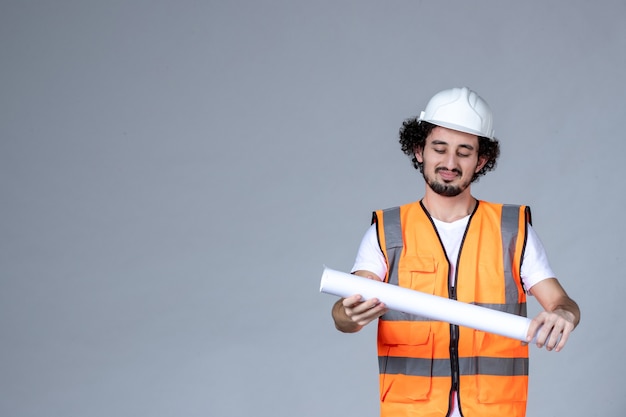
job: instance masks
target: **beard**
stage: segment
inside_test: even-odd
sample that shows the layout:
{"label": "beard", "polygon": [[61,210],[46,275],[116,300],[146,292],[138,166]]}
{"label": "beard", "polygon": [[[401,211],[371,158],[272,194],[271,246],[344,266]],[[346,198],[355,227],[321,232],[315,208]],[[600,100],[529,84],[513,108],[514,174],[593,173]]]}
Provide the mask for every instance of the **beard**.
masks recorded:
{"label": "beard", "polygon": [[[422,169],[422,174],[427,185],[436,193],[442,196],[449,197],[454,197],[460,194],[468,188],[471,182],[472,181],[467,181],[458,185],[453,185],[438,181],[434,178],[430,178]],[[462,177],[462,173],[458,170],[452,170],[457,173],[459,177]],[[439,168],[435,170],[436,174],[441,168]]]}

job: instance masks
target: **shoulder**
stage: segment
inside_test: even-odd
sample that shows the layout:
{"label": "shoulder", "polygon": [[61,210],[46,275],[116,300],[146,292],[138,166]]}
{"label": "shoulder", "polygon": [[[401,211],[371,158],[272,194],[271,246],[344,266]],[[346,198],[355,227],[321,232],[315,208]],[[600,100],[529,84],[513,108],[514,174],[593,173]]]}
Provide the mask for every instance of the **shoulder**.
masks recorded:
{"label": "shoulder", "polygon": [[483,200],[478,200],[478,210],[487,211],[502,212],[506,211],[513,212],[525,212],[530,210],[530,206],[522,204],[492,202]]}
{"label": "shoulder", "polygon": [[379,218],[387,216],[399,216],[400,212],[405,212],[414,210],[420,207],[420,200],[413,202],[391,207],[377,210],[373,212],[373,216],[372,223],[375,223]]}
{"label": "shoulder", "polygon": [[376,210],[379,212],[394,211],[392,210],[404,209],[413,207],[420,206],[420,204],[421,200],[417,200],[412,202],[400,204],[400,205],[389,207],[384,209]]}

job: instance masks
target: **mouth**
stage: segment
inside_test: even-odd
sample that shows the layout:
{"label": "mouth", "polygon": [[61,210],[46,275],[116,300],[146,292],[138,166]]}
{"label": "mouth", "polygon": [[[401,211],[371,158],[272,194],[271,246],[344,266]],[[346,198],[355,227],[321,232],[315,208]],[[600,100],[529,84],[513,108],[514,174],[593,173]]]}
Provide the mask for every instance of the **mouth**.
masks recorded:
{"label": "mouth", "polygon": [[458,177],[462,176],[461,175],[456,169],[450,170],[442,168],[436,169],[436,173],[439,174],[444,181],[452,181]]}

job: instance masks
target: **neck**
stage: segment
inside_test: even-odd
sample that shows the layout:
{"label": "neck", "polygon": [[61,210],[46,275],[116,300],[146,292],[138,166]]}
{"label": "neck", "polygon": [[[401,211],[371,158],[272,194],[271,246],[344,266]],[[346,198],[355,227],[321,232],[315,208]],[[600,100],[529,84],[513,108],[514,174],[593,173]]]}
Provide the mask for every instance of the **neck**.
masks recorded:
{"label": "neck", "polygon": [[422,202],[430,215],[438,220],[449,223],[460,219],[472,213],[476,206],[477,202],[475,198],[470,193],[468,189],[456,196],[452,197],[442,196],[434,192],[427,187],[425,195]]}

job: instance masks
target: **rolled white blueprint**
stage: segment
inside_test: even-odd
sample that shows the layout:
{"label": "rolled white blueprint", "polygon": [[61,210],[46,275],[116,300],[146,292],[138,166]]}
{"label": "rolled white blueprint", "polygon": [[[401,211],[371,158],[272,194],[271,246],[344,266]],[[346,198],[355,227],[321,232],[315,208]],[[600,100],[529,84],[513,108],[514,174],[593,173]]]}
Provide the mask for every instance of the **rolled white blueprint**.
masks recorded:
{"label": "rolled white blueprint", "polygon": [[377,298],[390,309],[406,313],[422,316],[433,320],[446,322],[508,337],[525,342],[531,320],[525,317],[499,311],[442,297],[436,296],[370,279],[330,269],[325,267],[321,280],[320,292],[343,297],[359,294],[365,299]]}

